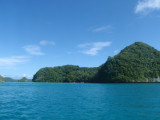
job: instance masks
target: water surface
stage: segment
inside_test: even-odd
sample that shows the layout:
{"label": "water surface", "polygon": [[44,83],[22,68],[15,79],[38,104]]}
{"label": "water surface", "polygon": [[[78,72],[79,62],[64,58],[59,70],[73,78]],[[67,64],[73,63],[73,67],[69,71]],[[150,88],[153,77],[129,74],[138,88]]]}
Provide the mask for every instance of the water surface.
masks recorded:
{"label": "water surface", "polygon": [[148,83],[140,84],[70,84],[62,83],[64,84],[52,83],[0,83],[0,120],[160,120],[160,84],[154,83],[146,84]]}

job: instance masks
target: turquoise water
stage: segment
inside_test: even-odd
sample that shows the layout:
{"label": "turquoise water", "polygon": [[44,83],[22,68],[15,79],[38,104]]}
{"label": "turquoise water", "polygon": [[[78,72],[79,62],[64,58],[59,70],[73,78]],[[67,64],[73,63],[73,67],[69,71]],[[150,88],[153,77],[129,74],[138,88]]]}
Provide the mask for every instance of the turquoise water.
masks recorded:
{"label": "turquoise water", "polygon": [[0,120],[160,120],[160,84],[115,84],[66,84],[44,83],[2,83],[0,86]]}

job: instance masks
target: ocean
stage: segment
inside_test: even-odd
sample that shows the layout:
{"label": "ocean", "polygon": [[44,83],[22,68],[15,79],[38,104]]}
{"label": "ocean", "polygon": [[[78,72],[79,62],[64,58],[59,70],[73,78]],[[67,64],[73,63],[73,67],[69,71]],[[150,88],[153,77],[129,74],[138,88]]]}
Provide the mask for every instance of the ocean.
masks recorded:
{"label": "ocean", "polygon": [[128,83],[116,84],[93,84],[87,83],[89,84],[81,83],[35,83],[8,82],[4,83],[0,83],[0,120],[160,120],[160,83],[134,83],[126,84]]}

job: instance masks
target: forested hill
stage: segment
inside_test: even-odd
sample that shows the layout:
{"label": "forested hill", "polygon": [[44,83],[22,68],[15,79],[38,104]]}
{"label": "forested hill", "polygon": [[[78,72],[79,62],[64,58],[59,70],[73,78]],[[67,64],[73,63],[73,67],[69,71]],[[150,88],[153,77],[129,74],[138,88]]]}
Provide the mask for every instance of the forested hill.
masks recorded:
{"label": "forested hill", "polygon": [[63,65],[65,66],[49,67],[43,68],[38,71],[34,76],[32,81],[35,82],[91,82],[92,79],[97,72],[97,68],[93,68],[81,67],[73,65]]}
{"label": "forested hill", "polygon": [[105,64],[102,65],[95,78],[95,81],[93,82],[100,82],[105,83],[112,82],[110,83],[117,82],[159,82],[160,70],[160,52],[152,47],[144,43],[138,42],[135,43],[129,46],[124,49],[117,55],[113,57],[109,57]]}
{"label": "forested hill", "polygon": [[109,57],[107,61],[104,64],[97,68],[82,68],[78,66],[69,65],[56,67],[49,67],[40,69],[34,76],[33,81],[34,82],[82,82],[103,83],[110,83],[131,82],[160,82],[160,77],[159,79],[160,73],[160,52],[152,47],[144,43],[140,42],[137,42],[125,48],[117,55],[113,57]]}

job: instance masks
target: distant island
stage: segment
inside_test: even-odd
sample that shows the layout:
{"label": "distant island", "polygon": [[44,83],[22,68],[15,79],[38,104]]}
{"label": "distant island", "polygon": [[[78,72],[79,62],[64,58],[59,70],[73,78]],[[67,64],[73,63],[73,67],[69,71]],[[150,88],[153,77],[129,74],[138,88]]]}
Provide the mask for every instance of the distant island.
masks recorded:
{"label": "distant island", "polygon": [[25,77],[23,77],[20,79],[15,79],[8,77],[4,77],[0,76],[0,80],[2,77],[4,83],[5,82],[32,82],[32,80]]}
{"label": "distant island", "polygon": [[135,42],[135,43],[128,46],[122,50],[119,54],[112,57],[109,56],[107,61],[105,63],[98,67],[93,68],[74,66],[76,65],[68,65],[53,67],[48,67],[40,69],[34,76],[32,81],[35,82],[47,82],[66,83],[70,83],[74,82],[79,83],[124,83],[145,82],[160,82],[160,51],[159,51],[152,47],[144,43],[140,42]]}

